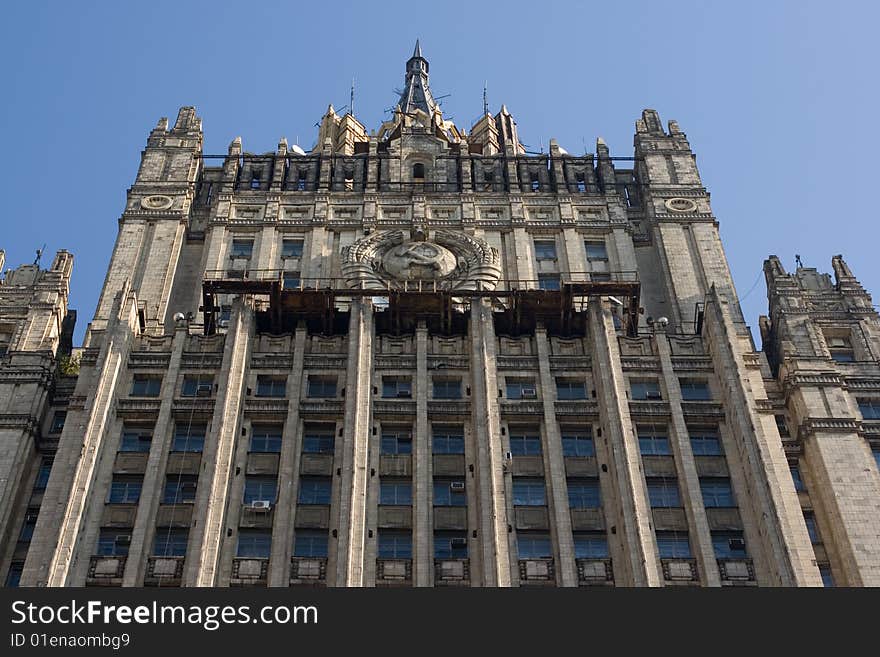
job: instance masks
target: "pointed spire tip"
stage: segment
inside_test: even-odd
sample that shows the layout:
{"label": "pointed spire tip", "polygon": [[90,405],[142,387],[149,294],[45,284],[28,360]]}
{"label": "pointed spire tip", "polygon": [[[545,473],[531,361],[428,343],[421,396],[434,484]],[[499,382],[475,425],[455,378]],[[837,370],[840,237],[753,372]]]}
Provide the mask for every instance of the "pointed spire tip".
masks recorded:
{"label": "pointed spire tip", "polygon": [[417,39],[415,45],[413,54],[413,58],[422,58],[422,54],[420,46],[420,42],[418,38]]}

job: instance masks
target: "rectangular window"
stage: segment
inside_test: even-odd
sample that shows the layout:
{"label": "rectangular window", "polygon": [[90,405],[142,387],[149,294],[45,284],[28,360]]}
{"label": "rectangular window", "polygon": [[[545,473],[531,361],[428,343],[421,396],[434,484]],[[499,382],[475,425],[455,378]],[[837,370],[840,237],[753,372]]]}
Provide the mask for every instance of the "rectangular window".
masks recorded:
{"label": "rectangular window", "polygon": [[537,428],[529,429],[519,429],[511,428],[510,433],[510,450],[512,455],[519,456],[540,455],[542,452],[540,435]]}
{"label": "rectangular window", "polygon": [[28,543],[31,541],[36,524],[39,512],[39,508],[29,508],[26,513],[20,534],[18,540],[21,543]]}
{"label": "rectangular window", "polygon": [[517,550],[519,559],[537,559],[550,558],[553,556],[552,549],[552,543],[549,534],[543,533],[518,532],[517,539]]}
{"label": "rectangular window", "polygon": [[303,254],[304,240],[302,239],[283,239],[282,243],[281,258],[301,258]]}
{"label": "rectangular window", "polygon": [[381,438],[381,443],[380,448],[381,454],[392,455],[405,455],[412,454],[412,436],[410,428],[403,429],[383,428]]}
{"label": "rectangular window", "polygon": [[826,335],[825,338],[832,359],[837,362],[855,362],[854,353],[852,344],[850,338],[846,336],[830,336]]}
{"label": "rectangular window", "polygon": [[433,502],[434,506],[466,506],[466,499],[465,482],[462,480],[448,479],[434,479],[433,486]]}
{"label": "rectangular window", "polygon": [[692,555],[687,532],[663,531],[657,531],[656,533],[659,555],[662,559],[690,559]]}
{"label": "rectangular window", "polygon": [[680,379],[680,385],[683,401],[710,401],[712,397],[707,381]]}
{"label": "rectangular window", "polygon": [[283,274],[283,289],[288,290],[296,290],[303,288],[300,272],[286,271]]}
{"label": "rectangular window", "polygon": [[56,411],[53,415],[52,421],[49,428],[49,434],[58,434],[62,432],[66,419],[67,411]]}
{"label": "rectangular window", "polygon": [[650,502],[652,508],[677,508],[682,506],[680,498],[679,490],[676,479],[650,478],[647,482],[648,493]]}
{"label": "rectangular window", "polygon": [[803,482],[799,468],[797,465],[790,465],[790,471],[794,484],[796,492],[804,492],[806,488]]}
{"label": "rectangular window", "polygon": [[562,429],[562,437],[563,455],[569,457],[582,457],[595,456],[595,448],[593,440],[589,430],[582,432],[577,429],[571,429],[564,427]]}
{"label": "rectangular window", "polygon": [[818,544],[822,542],[819,533],[814,512],[810,511],[804,511],[803,513],[809,536],[812,544]]}
{"label": "rectangular window", "polygon": [[195,499],[198,477],[195,475],[169,475],[166,480],[162,501],[163,504],[187,504],[194,503]]}
{"label": "rectangular window", "polygon": [[96,551],[98,556],[126,556],[128,553],[131,539],[131,535],[127,533],[125,529],[101,529],[99,535],[97,549]]}
{"label": "rectangular window", "polygon": [[267,453],[280,453],[281,449],[283,429],[281,425],[253,425],[251,431],[250,452]]}
{"label": "rectangular window", "polygon": [[249,239],[233,239],[230,252],[231,258],[242,258],[249,259],[252,257],[254,241]]}
{"label": "rectangular window", "polygon": [[830,565],[828,564],[821,564],[817,567],[819,567],[820,576],[822,577],[823,587],[830,588],[835,586]]}
{"label": "rectangular window", "polygon": [[506,398],[511,400],[528,399],[537,399],[537,389],[533,379],[506,379]]}
{"label": "rectangular window", "polygon": [[33,488],[36,491],[44,490],[47,486],[49,478],[54,461],[54,457],[50,456],[46,456],[41,462]]}
{"label": "rectangular window", "polygon": [[[23,561],[16,561],[11,563],[7,575],[5,587],[10,588],[15,588],[19,587],[21,577],[23,573],[24,563]],[[0,353],[5,348],[0,344]]]}
{"label": "rectangular window", "polygon": [[198,375],[185,375],[183,381],[180,393],[182,397],[210,397],[213,391],[213,376],[208,374],[200,374]]}
{"label": "rectangular window", "polygon": [[585,174],[583,173],[578,173],[576,176],[576,188],[579,193],[585,193],[586,189]]}
{"label": "rectangular window", "polygon": [[253,172],[250,183],[250,188],[254,190],[260,189],[260,178],[258,172]]}
{"label": "rectangular window", "polygon": [[462,397],[461,384],[461,379],[439,378],[433,378],[433,399],[459,399]]}
{"label": "rectangular window", "polygon": [[546,496],[544,480],[536,478],[532,479],[528,478],[514,478],[513,483],[513,504],[516,506],[542,506],[546,505]]}
{"label": "rectangular window", "polygon": [[865,399],[857,399],[859,409],[862,415],[864,420],[880,420],[880,399],[865,398]]}
{"label": "rectangular window", "polygon": [[774,416],[777,428],[781,437],[788,437],[789,433],[785,419],[784,415],[776,415]]}
{"label": "rectangular window", "polygon": [[631,396],[632,400],[658,400],[662,399],[659,383],[657,380],[648,379],[650,380],[633,380],[630,384]]}
{"label": "rectangular window", "polygon": [[700,485],[704,506],[707,508],[728,508],[736,506],[730,482],[728,478],[700,478]]}
{"label": "rectangular window", "polygon": [[601,497],[598,479],[569,479],[567,482],[569,505],[570,509],[580,509],[599,508],[601,505]]}
{"label": "rectangular window", "polygon": [[464,454],[464,431],[462,426],[435,426],[432,427],[432,454]]}
{"label": "rectangular window", "polygon": [[717,430],[713,428],[709,428],[689,427],[690,442],[694,456],[722,456],[723,452]]}
{"label": "rectangular window", "polygon": [[137,397],[158,397],[160,393],[162,380],[160,376],[142,375],[134,375],[130,396]]}
{"label": "rectangular window", "polygon": [[880,469],[880,449],[874,448],[876,449],[872,449],[872,453],[876,464],[877,464],[878,469]]}
{"label": "rectangular window", "polygon": [[257,376],[256,397],[264,397],[283,398],[286,394],[286,379],[282,377],[263,375]]}
{"label": "rectangular window", "polygon": [[410,377],[383,377],[382,382],[382,398],[412,398],[412,383]]}
{"label": "rectangular window", "polygon": [[186,553],[188,541],[188,529],[184,528],[158,528],[155,536],[153,552],[153,556],[162,557],[184,557]]}
{"label": "rectangular window", "polygon": [[297,530],[295,534],[293,555],[294,557],[315,558],[326,558],[328,555],[328,544],[329,546],[328,534],[326,530],[304,530]]}
{"label": "rectangular window", "polygon": [[296,185],[296,191],[305,191],[307,184],[307,170],[299,170]]}
{"label": "rectangular window", "polygon": [[559,275],[555,274],[538,274],[538,288],[542,290],[553,291],[560,290],[561,283]]}
{"label": "rectangular window", "polygon": [[560,400],[581,400],[586,399],[586,384],[582,381],[556,378],[557,398]]}
{"label": "rectangular window", "polygon": [[468,558],[468,542],[466,532],[456,531],[436,531],[434,534],[434,557],[437,559],[464,559]]}
{"label": "rectangular window", "polygon": [[302,477],[300,481],[300,486],[298,500],[298,504],[309,505],[328,505],[331,503],[332,483],[329,478],[316,477]]}
{"label": "rectangular window", "polygon": [[747,552],[745,540],[741,531],[729,531],[725,532],[711,532],[714,553],[717,559],[743,559],[747,558]]}
{"label": "rectangular window", "polygon": [[555,261],[557,258],[556,246],[555,241],[549,240],[534,240],[535,255],[537,260],[551,260]]}
{"label": "rectangular window", "polygon": [[606,246],[604,241],[585,241],[585,247],[587,259],[589,261],[607,261],[608,258]]}
{"label": "rectangular window", "polygon": [[193,425],[186,423],[177,423],[175,426],[175,431],[171,452],[202,452],[204,448],[205,437],[207,429],[206,425]]}
{"label": "rectangular window", "polygon": [[142,487],[142,477],[138,476],[129,476],[115,475],[112,480],[108,499],[108,503],[115,504],[134,504],[138,503]]}
{"label": "rectangular window", "polygon": [[308,385],[307,396],[310,398],[335,398],[337,393],[337,381],[335,377],[319,376],[308,376]]}
{"label": "rectangular window", "polygon": [[277,492],[277,481],[276,477],[254,476],[245,477],[245,485],[243,499],[243,503],[247,505],[256,502],[265,501],[272,505],[275,501]]}
{"label": "rectangular window", "polygon": [[243,529],[239,531],[237,546],[236,556],[240,558],[245,558],[268,559],[271,551],[271,530],[261,530]]}
{"label": "rectangular window", "polygon": [[607,539],[604,533],[592,532],[574,532],[573,534],[576,559],[604,559],[609,557],[609,552],[607,543]]}
{"label": "rectangular window", "polygon": [[643,426],[637,426],[637,433],[639,441],[640,451],[641,455],[671,455],[671,451],[666,429],[665,427]]}
{"label": "rectangular window", "polygon": [[127,427],[123,427],[120,442],[119,451],[124,452],[150,452],[152,436],[152,430],[148,428]]}
{"label": "rectangular window", "polygon": [[411,532],[396,531],[390,530],[380,530],[378,537],[378,557],[382,559],[412,559],[412,536]]}
{"label": "rectangular window", "polygon": [[332,454],[334,451],[334,446],[335,440],[333,427],[312,426],[306,425],[304,431],[303,444],[302,449],[303,453],[324,454]]}
{"label": "rectangular window", "polygon": [[410,481],[382,481],[380,484],[380,496],[379,505],[392,505],[407,506],[412,504],[412,486]]}

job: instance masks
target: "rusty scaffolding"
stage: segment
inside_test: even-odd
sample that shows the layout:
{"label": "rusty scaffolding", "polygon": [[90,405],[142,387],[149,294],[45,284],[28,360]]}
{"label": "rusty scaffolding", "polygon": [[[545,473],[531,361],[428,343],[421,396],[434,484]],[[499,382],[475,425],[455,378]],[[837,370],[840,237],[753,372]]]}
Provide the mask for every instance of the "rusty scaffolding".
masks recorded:
{"label": "rusty scaffolding", "polygon": [[343,320],[351,300],[369,298],[373,302],[381,329],[396,334],[411,330],[420,319],[433,331],[445,334],[466,330],[467,312],[473,299],[487,299],[491,302],[500,331],[514,335],[533,331],[539,322],[555,333],[566,335],[585,330],[585,310],[590,297],[607,297],[613,300],[620,328],[629,335],[637,335],[638,325],[640,285],[636,272],[596,273],[570,273],[549,284],[546,280],[501,279],[495,289],[445,289],[441,280],[394,281],[381,286],[374,283],[353,287],[343,278],[303,278],[283,270],[220,270],[206,272],[203,281],[204,330],[206,335],[214,334],[220,326],[218,295],[250,296],[260,301],[258,327],[274,334],[291,331],[302,320],[313,330],[325,333],[348,330]]}

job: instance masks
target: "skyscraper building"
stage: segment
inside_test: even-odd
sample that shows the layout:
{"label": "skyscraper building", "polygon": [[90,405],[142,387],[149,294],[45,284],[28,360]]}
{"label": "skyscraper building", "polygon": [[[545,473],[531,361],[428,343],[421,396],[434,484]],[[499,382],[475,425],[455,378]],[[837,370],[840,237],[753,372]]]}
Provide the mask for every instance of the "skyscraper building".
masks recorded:
{"label": "skyscraper building", "polygon": [[[6,339],[6,293],[22,269],[0,284],[0,343],[11,345],[0,368],[0,394],[8,406],[32,404],[27,430],[0,413],[0,462],[3,480],[0,571],[10,585],[55,586],[773,586],[880,585],[880,421],[880,326],[877,312],[841,257],[833,259],[836,281],[805,267],[787,275],[776,257],[765,263],[771,312],[760,322],[765,351],[757,351],[739,305],[712,209],[688,140],[674,120],[664,127],[656,110],[645,110],[636,122],[633,155],[614,158],[600,138],[593,154],[571,155],[552,139],[545,154],[526,151],[508,108],[482,115],[468,130],[446,119],[429,86],[429,65],[418,44],[406,64],[404,87],[390,119],[371,132],[353,114],[327,109],[310,152],[281,139],[275,152],[251,154],[236,137],[224,157],[203,153],[201,121],[192,107],[181,108],[173,127],[163,118],[149,135],[135,182],[129,190],[105,284],[73,372],[56,366],[71,261],[62,251],[49,271],[27,270],[54,290],[24,338]],[[43,398],[17,386],[27,358],[42,359]]]}

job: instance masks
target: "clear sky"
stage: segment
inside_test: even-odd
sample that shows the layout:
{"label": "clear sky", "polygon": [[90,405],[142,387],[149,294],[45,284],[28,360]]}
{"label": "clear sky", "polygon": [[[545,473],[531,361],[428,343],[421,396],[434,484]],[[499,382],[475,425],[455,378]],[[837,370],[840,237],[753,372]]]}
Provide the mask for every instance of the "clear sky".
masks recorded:
{"label": "clear sky", "polygon": [[688,136],[709,192],[746,316],[758,343],[757,316],[767,310],[761,264],[768,254],[778,254],[790,270],[798,252],[806,265],[830,272],[830,256],[842,252],[864,286],[880,296],[873,154],[880,152],[878,33],[880,2],[738,1],[557,2],[552,0],[491,2],[184,2],[50,2],[31,0],[5,5],[0,38],[2,144],[7,152],[0,165],[3,207],[0,246],[7,251],[7,267],[33,261],[34,251],[46,243],[45,266],[59,247],[75,255],[71,305],[78,310],[77,345],[92,315],[115,240],[118,219],[149,131],[161,116],[175,117],[179,105],[195,105],[204,123],[206,153],[221,154],[237,134],[249,152],[273,151],[281,135],[310,149],[327,104],[347,105],[352,77],[356,80],[355,114],[370,129],[378,128],[403,81],[404,65],[418,36],[430,65],[432,91],[443,98],[444,112],[466,130],[481,112],[484,81],[493,114],[505,103],[518,123],[520,139],[533,150],[546,149],[551,136],[570,152],[593,151],[596,137],[603,136],[615,156],[631,156],[634,122],[644,107],[657,108],[664,122],[675,118]]}

